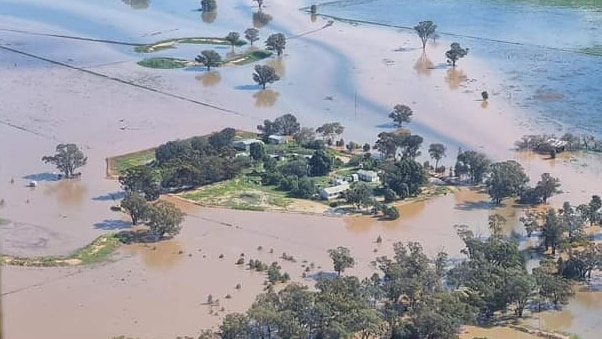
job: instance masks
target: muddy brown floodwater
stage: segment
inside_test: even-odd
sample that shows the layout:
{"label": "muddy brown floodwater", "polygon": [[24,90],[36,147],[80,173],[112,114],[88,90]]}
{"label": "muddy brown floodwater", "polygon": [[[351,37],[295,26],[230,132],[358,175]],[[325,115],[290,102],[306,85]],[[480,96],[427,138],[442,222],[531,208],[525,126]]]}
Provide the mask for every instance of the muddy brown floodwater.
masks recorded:
{"label": "muddy brown floodwater", "polygon": [[[376,271],[371,262],[378,256],[392,254],[392,242],[420,241],[428,254],[433,255],[440,250],[447,250],[452,257],[459,257],[462,243],[455,233],[453,224],[470,224],[477,231],[486,232],[487,216],[502,209],[492,209],[485,195],[470,190],[463,190],[434,199],[400,206],[402,218],[396,221],[385,221],[364,217],[327,217],[295,214],[239,211],[204,208],[173,199],[188,215],[182,232],[176,239],[153,244],[123,246],[113,262],[90,268],[39,269],[7,267],[3,276],[3,297],[6,309],[6,338],[32,338],[43,336],[50,338],[105,338],[116,335],[127,335],[137,337],[170,337],[195,333],[202,328],[216,326],[225,312],[245,310],[263,287],[264,274],[247,271],[234,263],[241,257],[259,259],[267,263],[278,261],[293,278],[312,285],[317,272],[331,272],[331,264],[326,251],[337,246],[348,246],[357,260],[357,266],[348,272],[366,277]],[[220,300],[219,306],[211,307],[205,304],[208,294]],[[313,262],[315,267],[306,279],[300,278],[303,272]],[[281,260],[282,253],[294,256],[295,262]],[[31,326],[29,319],[37,319],[37,326]],[[383,244],[376,244],[375,240],[380,234]],[[242,288],[238,290],[234,287],[240,283]]]}

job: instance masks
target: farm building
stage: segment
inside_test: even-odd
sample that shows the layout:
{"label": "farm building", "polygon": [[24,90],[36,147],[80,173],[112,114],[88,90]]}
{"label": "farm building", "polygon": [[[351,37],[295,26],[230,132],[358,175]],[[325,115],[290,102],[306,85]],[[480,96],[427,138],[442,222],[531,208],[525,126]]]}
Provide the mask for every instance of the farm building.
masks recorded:
{"label": "farm building", "polygon": [[357,174],[360,180],[368,182],[378,182],[379,180],[378,172],[366,170],[358,170]]}
{"label": "farm building", "polygon": [[342,185],[334,186],[325,188],[320,191],[320,198],[324,200],[327,200],[339,198],[342,194],[348,190],[349,190],[349,186],[348,184],[344,184]]}

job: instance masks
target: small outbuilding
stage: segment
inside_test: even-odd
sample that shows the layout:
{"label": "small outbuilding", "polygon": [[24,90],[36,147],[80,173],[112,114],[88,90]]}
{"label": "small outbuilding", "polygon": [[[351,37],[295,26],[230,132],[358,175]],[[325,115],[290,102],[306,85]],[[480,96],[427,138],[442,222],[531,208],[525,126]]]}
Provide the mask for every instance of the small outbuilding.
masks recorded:
{"label": "small outbuilding", "polygon": [[337,198],[341,197],[342,194],[349,190],[349,185],[347,184],[342,184],[344,185],[339,185],[325,188],[320,191],[320,198],[324,200],[336,199]]}
{"label": "small outbuilding", "polygon": [[241,140],[238,140],[233,142],[233,146],[236,150],[246,152],[250,151],[250,145],[256,143],[264,143],[260,140],[256,139],[245,139]]}
{"label": "small outbuilding", "polygon": [[269,136],[268,137],[268,143],[273,144],[285,144],[288,142],[288,138],[286,136],[276,135],[271,135]]}
{"label": "small outbuilding", "polygon": [[377,172],[368,170],[359,170],[357,173],[359,180],[367,182],[377,182],[380,180]]}

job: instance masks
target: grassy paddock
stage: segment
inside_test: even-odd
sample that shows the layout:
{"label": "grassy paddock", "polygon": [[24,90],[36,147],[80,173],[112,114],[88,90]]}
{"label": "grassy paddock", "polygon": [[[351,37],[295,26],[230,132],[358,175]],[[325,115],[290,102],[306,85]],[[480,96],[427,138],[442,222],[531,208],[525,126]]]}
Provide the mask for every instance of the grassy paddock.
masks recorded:
{"label": "grassy paddock", "polygon": [[113,157],[107,159],[107,177],[117,177],[121,173],[126,170],[130,168],[146,164],[155,160],[155,148],[153,148],[144,150]]}
{"label": "grassy paddock", "polygon": [[[176,44],[180,43],[191,44],[200,44],[223,45],[231,45],[231,43],[223,38],[215,37],[188,37],[184,38],[179,38],[163,40],[150,44],[135,47],[134,51],[141,53],[150,53],[158,51],[163,50],[174,48]],[[242,46],[247,43],[243,40],[239,40],[234,46]]]}
{"label": "grassy paddock", "polygon": [[250,52],[239,55],[225,61],[224,64],[232,64],[238,66],[256,62],[263,59],[270,57],[273,53],[268,51],[260,50],[256,51]]}
{"label": "grassy paddock", "polygon": [[187,60],[165,57],[159,57],[155,58],[147,58],[137,62],[138,65],[149,68],[160,69],[173,69],[184,68],[188,66],[191,62]]}
{"label": "grassy paddock", "polygon": [[597,46],[588,47],[580,49],[581,52],[586,54],[598,56],[602,56],[602,45],[595,45]]}
{"label": "grassy paddock", "polygon": [[64,257],[17,257],[2,255],[1,259],[2,265],[8,265],[34,267],[54,267],[65,266],[88,265],[105,261],[117,250],[122,243],[116,234],[106,234],[100,236],[83,248],[80,249],[71,255]]}

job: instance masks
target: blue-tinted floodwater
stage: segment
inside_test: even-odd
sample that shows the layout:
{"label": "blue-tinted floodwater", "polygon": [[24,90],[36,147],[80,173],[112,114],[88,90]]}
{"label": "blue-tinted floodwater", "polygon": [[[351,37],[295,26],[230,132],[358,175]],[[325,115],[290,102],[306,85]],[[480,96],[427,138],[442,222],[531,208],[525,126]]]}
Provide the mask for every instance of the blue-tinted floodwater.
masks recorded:
{"label": "blue-tinted floodwater", "polygon": [[456,41],[470,48],[470,53],[483,58],[504,75],[502,94],[527,112],[532,127],[541,133],[541,125],[549,131],[569,131],[602,136],[602,56],[582,54],[582,49],[602,46],[602,0],[553,0],[547,1],[523,0],[359,0],[334,2],[318,6],[320,13],[353,20],[359,20],[408,28],[423,20],[433,20],[438,26],[439,34],[446,40]]}

